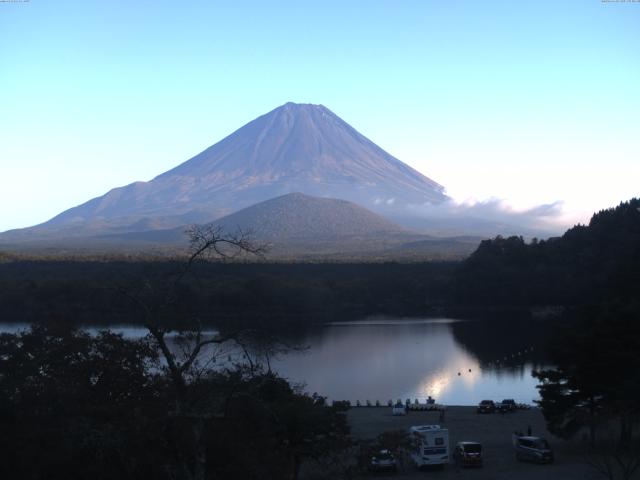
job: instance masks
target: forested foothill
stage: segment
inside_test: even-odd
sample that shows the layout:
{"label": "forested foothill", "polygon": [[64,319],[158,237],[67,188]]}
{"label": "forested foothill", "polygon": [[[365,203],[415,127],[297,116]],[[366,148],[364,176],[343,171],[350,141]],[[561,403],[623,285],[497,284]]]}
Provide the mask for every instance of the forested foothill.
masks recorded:
{"label": "forested foothill", "polygon": [[566,306],[619,301],[626,303],[635,299],[640,289],[640,199],[633,199],[616,207],[595,213],[588,225],[579,225],[570,229],[561,237],[540,240],[534,239],[528,243],[521,237],[497,238],[483,241],[478,248],[461,266],[456,272],[452,297],[456,304],[528,306],[535,305],[559,305]]}
{"label": "forested foothill", "polygon": [[[351,264],[347,263],[300,263],[232,262],[212,261],[197,264],[191,277],[182,285],[179,293],[184,300],[183,305],[190,310],[197,310],[204,323],[236,325],[240,322],[265,322],[274,326],[283,324],[299,326],[344,318],[348,319],[369,314],[418,315],[436,311],[444,305],[451,275],[457,264],[452,262]],[[135,292],[150,284],[159,289],[180,272],[184,260],[160,261],[113,261],[25,259],[21,258],[0,263],[0,318],[10,322],[47,322],[52,318],[64,317],[78,325],[108,325],[116,323],[139,323],[139,313],[122,291]]]}

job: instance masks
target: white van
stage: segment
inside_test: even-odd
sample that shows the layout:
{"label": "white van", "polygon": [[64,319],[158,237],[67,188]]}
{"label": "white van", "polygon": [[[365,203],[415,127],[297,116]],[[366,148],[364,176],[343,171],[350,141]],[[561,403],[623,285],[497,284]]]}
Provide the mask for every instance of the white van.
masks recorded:
{"label": "white van", "polygon": [[441,425],[421,425],[410,427],[410,434],[413,440],[414,448],[411,453],[411,458],[417,467],[422,467],[428,465],[443,465],[449,463],[449,434],[448,429],[439,427]]}

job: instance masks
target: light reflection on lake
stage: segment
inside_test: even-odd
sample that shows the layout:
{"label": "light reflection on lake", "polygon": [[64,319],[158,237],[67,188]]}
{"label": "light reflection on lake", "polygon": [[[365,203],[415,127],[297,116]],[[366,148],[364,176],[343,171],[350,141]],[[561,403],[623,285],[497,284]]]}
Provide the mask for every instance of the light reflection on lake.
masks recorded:
{"label": "light reflection on lake", "polygon": [[[484,399],[514,398],[517,402],[529,403],[538,398],[536,380],[530,376],[534,365],[539,368],[540,360],[532,357],[529,350],[532,341],[531,329],[511,328],[513,332],[505,337],[505,327],[494,323],[464,322],[448,319],[407,319],[374,318],[362,321],[332,323],[318,327],[289,339],[308,348],[281,355],[271,361],[272,368],[284,377],[295,383],[303,383],[309,393],[317,392],[332,400],[379,401],[384,404],[389,400],[419,399],[423,403],[429,394],[439,403],[451,405],[466,405],[475,404]],[[111,329],[129,338],[140,338],[146,334],[145,328],[128,326],[113,326]],[[224,365],[230,356],[239,360],[239,353],[227,347],[219,353]],[[24,329],[26,325],[2,324],[0,330],[12,332]],[[504,356],[510,359],[505,366]],[[205,333],[211,335],[216,332],[212,330]],[[99,329],[91,328],[94,334]]]}
{"label": "light reflection on lake", "polygon": [[[305,353],[292,353],[273,362],[274,369],[290,380],[306,383],[306,391],[319,393],[333,399],[359,400],[385,403],[389,400],[419,399],[422,403],[429,394],[440,403],[455,405],[476,404],[483,399],[514,398],[517,402],[530,403],[539,397],[535,388],[536,382],[530,375],[534,364],[525,355],[508,367],[490,367],[456,341],[452,331],[452,320],[438,319],[437,321],[361,322],[346,324],[331,324],[308,335],[304,341],[310,348]],[[455,326],[465,329],[464,321]]]}

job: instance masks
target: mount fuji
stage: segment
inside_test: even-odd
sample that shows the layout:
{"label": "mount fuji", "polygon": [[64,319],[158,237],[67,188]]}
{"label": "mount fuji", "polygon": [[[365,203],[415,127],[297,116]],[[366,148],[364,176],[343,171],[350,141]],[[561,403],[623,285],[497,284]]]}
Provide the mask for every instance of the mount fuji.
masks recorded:
{"label": "mount fuji", "polygon": [[406,205],[437,204],[447,200],[443,187],[386,152],[323,105],[287,103],[257,118],[189,160],[147,182],[137,182],[110,190],[105,194],[63,212],[46,222],[34,227],[6,232],[2,237],[13,240],[37,237],[71,237],[172,228],[185,224],[209,222],[268,199],[295,192],[313,196],[347,200],[380,214],[393,217],[394,213],[401,213]]}

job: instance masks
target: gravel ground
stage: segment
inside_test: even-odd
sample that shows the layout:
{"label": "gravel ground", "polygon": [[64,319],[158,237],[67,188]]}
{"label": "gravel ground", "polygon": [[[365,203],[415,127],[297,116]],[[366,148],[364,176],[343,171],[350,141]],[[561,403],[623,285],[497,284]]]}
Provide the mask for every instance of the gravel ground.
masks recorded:
{"label": "gravel ground", "polygon": [[[603,478],[591,467],[585,464],[578,445],[560,440],[547,432],[541,412],[535,408],[504,414],[477,414],[475,407],[447,407],[444,423],[439,422],[439,412],[411,412],[405,417],[391,415],[391,407],[361,407],[349,409],[348,415],[353,436],[363,439],[372,439],[384,431],[406,429],[413,425],[430,424],[439,424],[449,429],[450,443],[450,454],[457,441],[467,440],[480,441],[483,446],[484,467],[480,468],[471,468],[459,469],[452,463],[439,470],[419,471],[411,467],[392,476],[376,474],[375,478],[457,478],[511,480],[545,479],[590,480]],[[511,435],[516,430],[526,431],[530,425],[533,435],[542,436],[548,440],[555,454],[555,463],[548,465],[522,463],[515,460],[512,444]]]}

